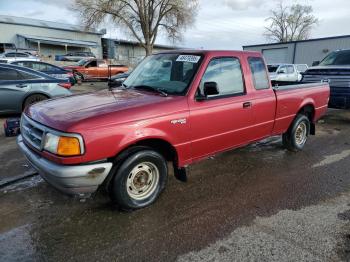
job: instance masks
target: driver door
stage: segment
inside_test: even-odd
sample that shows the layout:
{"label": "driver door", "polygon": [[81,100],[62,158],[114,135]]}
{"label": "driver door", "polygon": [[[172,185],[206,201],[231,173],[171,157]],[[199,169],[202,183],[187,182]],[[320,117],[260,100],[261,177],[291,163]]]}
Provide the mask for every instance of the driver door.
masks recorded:
{"label": "driver door", "polygon": [[252,104],[250,100],[250,95],[246,91],[240,59],[239,57],[223,57],[212,59],[209,64],[203,76],[197,91],[197,95],[203,94],[203,87],[205,82],[216,82],[220,94],[209,97],[202,101],[195,101],[190,104],[190,119],[192,139],[192,156],[193,160],[200,159],[231,148],[247,143],[254,138],[250,128],[253,124]]}

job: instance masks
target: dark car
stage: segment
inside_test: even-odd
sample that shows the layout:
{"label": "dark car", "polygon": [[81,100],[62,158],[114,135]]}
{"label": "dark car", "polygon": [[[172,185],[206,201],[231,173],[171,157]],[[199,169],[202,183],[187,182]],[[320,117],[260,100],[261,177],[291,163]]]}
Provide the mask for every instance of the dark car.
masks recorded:
{"label": "dark car", "polygon": [[303,75],[302,81],[303,83],[322,82],[328,82],[330,86],[330,93],[329,108],[350,109],[350,50],[339,50],[330,53],[320,62],[317,61],[313,63],[314,66],[309,68]]}
{"label": "dark car", "polygon": [[0,64],[0,113],[21,113],[25,107],[36,102],[50,98],[71,95],[69,89],[71,86],[70,80],[54,78],[48,75],[25,67],[8,64]]}
{"label": "dark car", "polygon": [[81,60],[82,59],[91,59],[96,58],[94,54],[91,52],[85,52],[81,51],[83,52],[74,52],[63,55],[56,55],[55,59],[57,60],[55,61],[68,61],[77,62]]}
{"label": "dark car", "polygon": [[69,79],[73,86],[76,82],[72,71],[70,70],[65,69],[55,65],[50,64],[45,62],[35,61],[26,61],[18,60],[20,61],[15,61],[10,63],[13,64],[26,67],[49,75],[56,78],[63,79]]}
{"label": "dark car", "polygon": [[127,71],[127,72],[111,76],[109,80],[108,78],[108,86],[111,87],[118,87],[122,85],[122,84],[127,78],[130,75],[131,71]]}

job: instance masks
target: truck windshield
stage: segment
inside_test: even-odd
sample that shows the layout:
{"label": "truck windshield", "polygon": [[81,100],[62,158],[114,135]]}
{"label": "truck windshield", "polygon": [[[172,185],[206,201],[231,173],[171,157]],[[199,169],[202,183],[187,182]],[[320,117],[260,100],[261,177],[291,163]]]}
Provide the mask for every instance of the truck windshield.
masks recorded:
{"label": "truck windshield", "polygon": [[86,59],[83,59],[79,60],[76,64],[76,65],[81,66],[83,66],[90,60]]}
{"label": "truck windshield", "polygon": [[135,69],[126,80],[123,85],[128,88],[144,88],[146,85],[148,90],[154,90],[161,91],[167,94],[181,95],[185,94],[202,60],[202,55],[194,54],[169,53],[167,54],[156,54],[145,58]]}
{"label": "truck windshield", "polygon": [[343,51],[339,51],[333,52],[328,55],[321,61],[319,65],[321,66],[338,65],[350,65],[350,50],[345,50]]}

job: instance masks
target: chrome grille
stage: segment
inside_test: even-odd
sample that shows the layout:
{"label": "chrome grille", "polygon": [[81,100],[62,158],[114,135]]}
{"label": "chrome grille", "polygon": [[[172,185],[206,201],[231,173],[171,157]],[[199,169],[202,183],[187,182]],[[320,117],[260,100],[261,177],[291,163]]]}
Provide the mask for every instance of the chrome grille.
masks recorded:
{"label": "chrome grille", "polygon": [[43,146],[42,144],[44,137],[45,132],[45,128],[39,124],[29,118],[23,114],[21,120],[21,133],[25,141],[36,149],[41,150]]}

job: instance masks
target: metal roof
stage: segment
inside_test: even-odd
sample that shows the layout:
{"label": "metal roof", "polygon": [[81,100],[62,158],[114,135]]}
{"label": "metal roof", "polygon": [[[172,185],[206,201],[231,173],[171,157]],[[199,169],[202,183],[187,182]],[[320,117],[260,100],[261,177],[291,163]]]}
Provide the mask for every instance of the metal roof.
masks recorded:
{"label": "metal roof", "polygon": [[305,40],[291,41],[287,42],[269,43],[264,44],[248,45],[244,45],[243,48],[248,47],[255,47],[268,46],[279,45],[288,44],[304,42],[320,41],[325,40],[339,39],[346,38],[350,38],[350,35],[343,35],[339,36],[335,36],[329,37],[317,38]]}
{"label": "metal roof", "polygon": [[16,34],[20,37],[22,37],[30,41],[38,42],[39,41],[41,43],[53,44],[57,45],[57,44],[61,45],[78,46],[84,46],[93,47],[98,46],[98,43],[96,42],[90,41],[76,40],[57,38],[47,37],[35,36],[19,34]]}
{"label": "metal roof", "polygon": [[[121,39],[112,39],[104,38],[110,40],[111,40],[118,44],[123,44],[127,45],[140,46],[140,43],[136,41],[125,40]],[[183,49],[185,48],[181,47],[166,45],[154,44],[154,48],[158,48],[171,49]]]}
{"label": "metal roof", "polygon": [[86,29],[85,27],[76,25],[61,23],[57,22],[47,21],[29,18],[19,17],[4,15],[0,15],[0,23],[7,24],[23,25],[28,26],[38,27],[45,28],[62,30],[67,31],[81,32],[85,33],[102,35],[106,33],[105,32],[101,30],[102,31],[98,31],[95,29]]}

